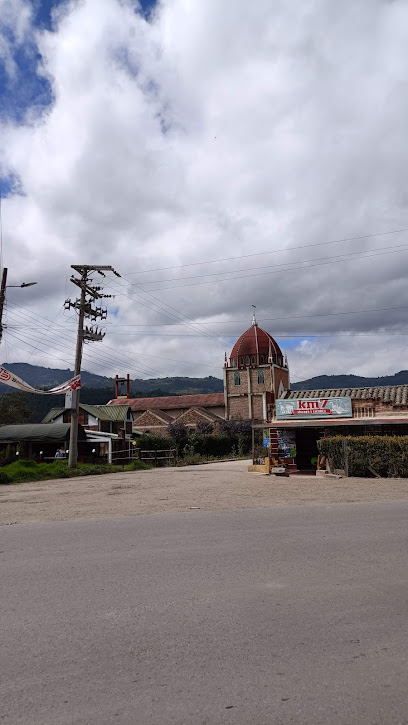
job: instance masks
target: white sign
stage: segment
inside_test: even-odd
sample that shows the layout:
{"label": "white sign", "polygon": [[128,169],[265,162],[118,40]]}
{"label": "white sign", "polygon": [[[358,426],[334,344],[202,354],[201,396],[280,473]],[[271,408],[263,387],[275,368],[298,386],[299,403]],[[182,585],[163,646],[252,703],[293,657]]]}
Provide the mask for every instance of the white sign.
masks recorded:
{"label": "white sign", "polygon": [[350,397],[314,398],[308,399],[304,398],[283,400],[276,400],[276,419],[315,418],[352,417],[352,403]]}

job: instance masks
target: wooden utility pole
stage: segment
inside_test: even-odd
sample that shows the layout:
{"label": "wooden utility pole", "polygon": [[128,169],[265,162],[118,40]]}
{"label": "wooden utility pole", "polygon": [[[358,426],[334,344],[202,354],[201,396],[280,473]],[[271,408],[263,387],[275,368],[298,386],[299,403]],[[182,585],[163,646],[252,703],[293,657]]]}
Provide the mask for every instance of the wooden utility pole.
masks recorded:
{"label": "wooden utility pole", "polygon": [[6,294],[6,287],[24,288],[38,284],[35,282],[23,283],[19,285],[7,285],[7,277],[8,269],[4,267],[3,269],[2,276],[0,291],[0,343],[3,335],[4,326],[3,328],[3,314],[5,302]]}
{"label": "wooden utility pole", "polygon": [[7,274],[8,270],[5,266],[3,269],[1,284],[0,293],[0,342],[3,334],[3,314],[5,299],[6,290]]}
{"label": "wooden utility pole", "polygon": [[[101,287],[91,285],[92,281],[91,274],[96,273],[105,276],[104,271],[112,271],[117,276],[121,277],[111,266],[89,265],[70,265],[79,274],[80,278],[72,276],[70,281],[80,288],[81,292],[80,298],[74,301],[66,300],[65,305],[66,309],[74,308],[78,313],[78,323],[74,375],[78,376],[81,372],[82,354],[84,341],[101,341],[104,337],[104,333],[92,327],[84,327],[85,318],[106,320],[107,311],[99,307],[92,309],[92,301],[99,299],[111,297],[111,295],[101,294]],[[73,397],[72,404],[68,466],[76,467],[78,456],[78,425],[80,389],[72,392]]]}

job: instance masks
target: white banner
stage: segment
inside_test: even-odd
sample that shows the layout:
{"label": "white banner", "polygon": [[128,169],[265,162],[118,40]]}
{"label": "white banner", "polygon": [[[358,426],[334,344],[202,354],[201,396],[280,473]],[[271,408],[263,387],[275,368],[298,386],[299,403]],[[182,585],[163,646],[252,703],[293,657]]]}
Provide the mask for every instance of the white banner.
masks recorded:
{"label": "white banner", "polygon": [[45,395],[58,394],[62,394],[72,390],[76,390],[81,387],[81,381],[79,375],[64,383],[52,389],[47,391],[36,389],[15,375],[6,370],[4,367],[0,367],[0,382],[12,387],[16,388],[25,392]]}

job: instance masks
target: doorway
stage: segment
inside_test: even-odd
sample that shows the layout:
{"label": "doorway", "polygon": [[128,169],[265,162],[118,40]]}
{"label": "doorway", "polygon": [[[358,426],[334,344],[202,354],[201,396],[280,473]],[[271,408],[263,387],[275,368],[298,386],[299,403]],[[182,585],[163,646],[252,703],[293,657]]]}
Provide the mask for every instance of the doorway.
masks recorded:
{"label": "doorway", "polygon": [[317,458],[318,454],[317,441],[322,437],[322,430],[317,428],[300,428],[296,430],[296,464],[298,470],[313,470],[317,467],[312,464],[312,458]]}

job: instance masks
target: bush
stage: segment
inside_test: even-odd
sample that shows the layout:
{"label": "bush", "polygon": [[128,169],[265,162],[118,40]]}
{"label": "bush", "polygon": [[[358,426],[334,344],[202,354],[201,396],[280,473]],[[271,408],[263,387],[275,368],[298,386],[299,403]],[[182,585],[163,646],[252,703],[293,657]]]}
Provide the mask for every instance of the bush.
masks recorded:
{"label": "bush", "polygon": [[174,440],[167,437],[158,436],[154,434],[145,433],[136,439],[136,447],[141,450],[166,450],[174,448]]}
{"label": "bush", "polygon": [[196,427],[196,430],[197,434],[202,435],[209,435],[213,433],[214,431],[214,424],[209,422],[199,422]]}
{"label": "bush", "polygon": [[238,421],[224,420],[219,423],[219,431],[221,434],[234,435],[241,435],[250,438],[252,434],[252,425],[250,421]]}
{"label": "bush", "polygon": [[187,436],[187,427],[182,423],[172,423],[168,425],[168,431],[170,436],[179,447],[182,442]]}
{"label": "bush", "polygon": [[[348,454],[348,467],[350,476],[374,477],[373,471],[383,477],[408,477],[408,436],[347,436]],[[318,441],[318,448],[320,453],[326,456],[331,469],[344,469],[343,436],[335,436]]]}

